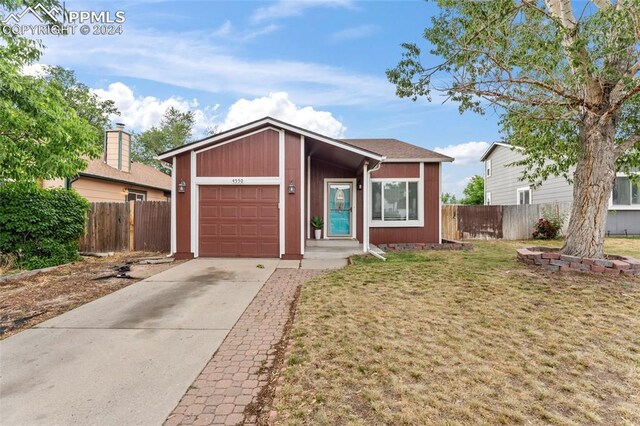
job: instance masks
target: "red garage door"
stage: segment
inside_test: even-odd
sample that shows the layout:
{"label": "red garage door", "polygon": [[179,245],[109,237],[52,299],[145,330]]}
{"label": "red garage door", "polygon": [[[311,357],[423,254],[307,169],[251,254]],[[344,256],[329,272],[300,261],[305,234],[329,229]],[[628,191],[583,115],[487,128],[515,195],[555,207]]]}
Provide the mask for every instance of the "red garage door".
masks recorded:
{"label": "red garage door", "polygon": [[218,257],[279,257],[279,230],[278,207],[279,197],[278,186],[200,186],[199,199],[199,256]]}

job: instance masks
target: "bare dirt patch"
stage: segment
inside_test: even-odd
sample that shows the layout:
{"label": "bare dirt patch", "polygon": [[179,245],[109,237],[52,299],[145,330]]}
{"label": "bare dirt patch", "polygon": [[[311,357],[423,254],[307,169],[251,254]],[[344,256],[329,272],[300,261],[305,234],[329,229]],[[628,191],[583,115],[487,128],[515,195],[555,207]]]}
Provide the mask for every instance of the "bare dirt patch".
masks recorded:
{"label": "bare dirt patch", "polygon": [[[103,296],[170,268],[182,262],[176,261],[171,263],[155,264],[140,264],[139,261],[151,257],[163,257],[161,253],[151,253],[136,252],[132,253],[117,253],[113,256],[104,258],[87,257],[82,260],[61,266],[45,273],[0,283],[0,340]],[[132,278],[117,278],[112,275],[117,274],[116,268],[130,263],[130,270],[126,273]]]}

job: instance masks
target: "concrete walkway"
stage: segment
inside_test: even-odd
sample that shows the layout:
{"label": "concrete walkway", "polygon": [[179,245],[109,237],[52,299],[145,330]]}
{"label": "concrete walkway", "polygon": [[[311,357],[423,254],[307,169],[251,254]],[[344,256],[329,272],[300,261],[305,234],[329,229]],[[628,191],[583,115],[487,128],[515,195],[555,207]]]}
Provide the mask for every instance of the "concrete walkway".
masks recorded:
{"label": "concrete walkway", "polygon": [[219,349],[187,391],[167,420],[164,426],[191,425],[256,425],[256,407],[269,377],[270,370],[275,360],[278,344],[282,340],[286,323],[290,318],[290,310],[297,290],[305,281],[321,275],[324,271],[287,268],[277,270],[265,284],[228,335]]}
{"label": "concrete walkway", "polygon": [[68,425],[72,424],[93,425],[157,425],[162,424],[217,349],[279,263],[278,259],[198,259],[183,264],[73,310],[0,342],[0,425]]}

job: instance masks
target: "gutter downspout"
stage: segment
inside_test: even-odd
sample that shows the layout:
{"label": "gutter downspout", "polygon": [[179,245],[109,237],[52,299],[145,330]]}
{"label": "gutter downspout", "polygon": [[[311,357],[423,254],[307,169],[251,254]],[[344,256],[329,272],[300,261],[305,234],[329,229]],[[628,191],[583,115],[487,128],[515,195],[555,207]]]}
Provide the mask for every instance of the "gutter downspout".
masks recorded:
{"label": "gutter downspout", "polygon": [[64,183],[66,191],[72,189],[72,184],[79,179],[79,176],[77,176],[73,178],[65,178],[65,183]]}
{"label": "gutter downspout", "polygon": [[[386,262],[386,258],[375,251],[371,250],[369,242],[369,223],[368,219],[369,211],[369,206],[365,204],[364,209],[364,217],[366,218],[365,222],[366,226],[363,230],[364,236],[364,251],[371,254],[375,257],[380,259]],[[369,170],[366,170],[365,177],[365,186],[364,191],[369,191],[369,184],[371,177],[371,173],[379,170],[383,161],[387,159],[384,157],[376,166]]]}

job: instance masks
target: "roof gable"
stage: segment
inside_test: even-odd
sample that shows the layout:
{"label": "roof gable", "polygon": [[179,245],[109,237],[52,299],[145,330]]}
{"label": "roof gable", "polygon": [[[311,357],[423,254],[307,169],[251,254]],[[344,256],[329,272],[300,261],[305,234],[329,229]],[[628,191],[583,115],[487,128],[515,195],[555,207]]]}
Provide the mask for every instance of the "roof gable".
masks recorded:
{"label": "roof gable", "polygon": [[514,146],[510,144],[502,142],[495,142],[491,144],[491,145],[480,158],[480,161],[485,161],[492,153],[497,147],[505,147],[510,149],[513,150],[513,149],[522,150],[522,148],[517,146]]}
{"label": "roof gable", "polygon": [[265,127],[271,126],[290,131],[354,152],[379,161],[384,160],[384,156],[364,148],[360,148],[346,143],[338,139],[331,138],[270,117],[266,117],[215,135],[210,136],[170,150],[159,155],[155,158],[165,161],[176,155],[193,150],[200,149],[220,143],[227,142],[234,138],[239,139],[246,133]]}

